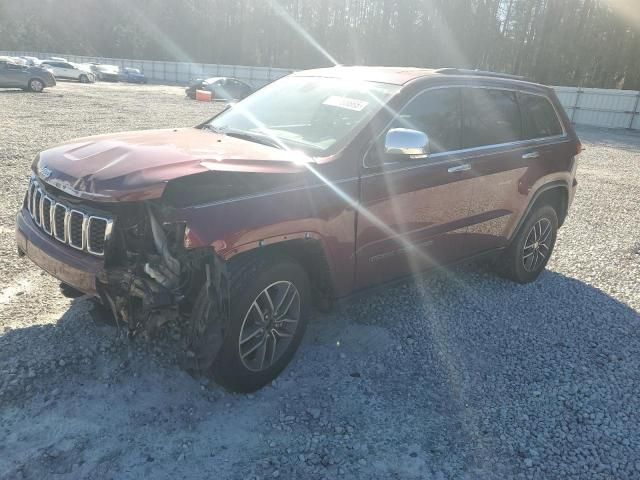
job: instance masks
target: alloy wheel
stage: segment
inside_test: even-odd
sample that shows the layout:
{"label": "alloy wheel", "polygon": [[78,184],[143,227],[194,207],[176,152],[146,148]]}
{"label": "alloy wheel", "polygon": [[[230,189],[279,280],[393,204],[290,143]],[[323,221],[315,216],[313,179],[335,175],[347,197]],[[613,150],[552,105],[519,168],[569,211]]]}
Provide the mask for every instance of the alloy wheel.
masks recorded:
{"label": "alloy wheel", "polygon": [[300,295],[295,285],[288,281],[279,281],[270,285],[257,295],[244,317],[239,336],[238,345],[241,361],[246,368],[252,371],[263,371],[270,367],[279,360],[286,351],[294,336],[299,324],[301,308]]}
{"label": "alloy wheel", "polygon": [[528,272],[532,272],[538,269],[548,257],[550,253],[551,247],[550,243],[552,231],[552,226],[551,221],[546,218],[542,218],[533,225],[526,238],[523,251],[522,260],[524,269]]}
{"label": "alloy wheel", "polygon": [[32,80],[30,85],[30,89],[35,92],[41,92],[43,89],[43,83],[39,80]]}

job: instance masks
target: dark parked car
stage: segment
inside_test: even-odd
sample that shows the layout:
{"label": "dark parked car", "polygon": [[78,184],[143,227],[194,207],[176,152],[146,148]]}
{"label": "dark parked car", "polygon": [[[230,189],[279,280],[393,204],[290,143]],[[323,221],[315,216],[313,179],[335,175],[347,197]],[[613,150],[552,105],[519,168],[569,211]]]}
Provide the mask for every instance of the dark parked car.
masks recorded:
{"label": "dark parked car", "polygon": [[189,332],[188,367],[213,377],[232,390],[252,391],[271,381],[287,364],[300,344],[312,304],[325,308],[337,297],[431,268],[481,256],[492,256],[498,272],[521,284],[535,280],[545,267],[576,190],[576,166],[581,144],[552,89],[528,81],[454,69],[432,70],[404,68],[340,67],[294,73],[269,85],[198,127],[114,134],[71,141],[40,153],[33,163],[33,174],[17,223],[17,249],[63,282],[64,294],[95,296],[117,319],[133,328],[153,328],[177,316]]}
{"label": "dark parked car", "polygon": [[237,79],[225,77],[215,77],[206,79],[195,79],[185,90],[186,95],[191,99],[195,99],[196,95],[196,90],[202,90],[212,92],[213,100],[237,100],[245,98],[253,92],[253,88],[249,85]]}
{"label": "dark parked car", "polygon": [[120,72],[120,80],[124,82],[146,84],[147,80],[146,76],[139,69],[133,68],[123,68]]}
{"label": "dark parked car", "polygon": [[24,90],[29,90],[35,92],[41,92],[47,87],[52,87],[56,85],[56,81],[54,75],[50,72],[40,67],[20,65],[8,60],[0,59],[0,88],[20,88]]}

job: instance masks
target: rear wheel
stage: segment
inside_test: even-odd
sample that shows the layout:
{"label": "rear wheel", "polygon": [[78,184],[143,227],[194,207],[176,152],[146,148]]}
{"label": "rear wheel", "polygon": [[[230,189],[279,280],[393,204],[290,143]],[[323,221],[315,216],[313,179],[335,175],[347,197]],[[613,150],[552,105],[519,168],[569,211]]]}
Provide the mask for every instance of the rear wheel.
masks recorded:
{"label": "rear wheel", "polygon": [[82,83],[89,83],[89,77],[87,75],[83,74],[81,76],[80,74],[79,81]]}
{"label": "rear wheel", "polygon": [[217,319],[208,317],[211,308],[206,288],[202,289],[195,303],[192,315],[192,324],[205,326],[194,331],[193,345],[197,357],[206,358],[208,354],[215,357],[212,363],[202,373],[212,377],[223,386],[237,392],[248,392],[255,391],[273,380],[289,363],[300,343],[306,328],[308,307],[310,298],[308,277],[302,267],[292,259],[280,255],[263,258],[257,258],[231,267],[229,272],[230,288],[230,318],[226,330],[222,333],[222,344],[217,353],[206,351],[215,346],[198,342],[198,338],[216,338],[207,332],[207,328],[216,328]]}
{"label": "rear wheel", "polygon": [[31,79],[28,84],[29,90],[33,92],[40,93],[44,90],[44,84],[42,80],[38,79]]}
{"label": "rear wheel", "polygon": [[499,273],[505,277],[522,284],[534,281],[544,269],[551,256],[555,244],[558,227],[558,218],[555,209],[548,205],[543,205],[530,214],[509,247],[498,260],[496,266]]}

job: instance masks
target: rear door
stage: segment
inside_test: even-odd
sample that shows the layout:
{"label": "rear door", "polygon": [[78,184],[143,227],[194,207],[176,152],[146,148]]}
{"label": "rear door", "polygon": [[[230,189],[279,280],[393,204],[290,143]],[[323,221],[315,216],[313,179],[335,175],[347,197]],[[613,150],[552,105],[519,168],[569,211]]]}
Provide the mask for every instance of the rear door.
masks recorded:
{"label": "rear door", "polygon": [[[531,137],[528,117],[521,114],[521,107],[530,108],[522,104],[523,94],[507,88],[468,88],[463,90],[463,143],[466,148],[475,148],[475,156],[471,162],[475,179],[469,213],[473,221],[469,228],[469,234],[473,237],[472,250],[476,253],[502,247],[506,245],[526,206],[530,187],[541,174],[553,145],[563,138],[564,132],[559,124],[551,130],[542,132],[537,140]],[[529,97],[536,101],[540,99],[548,103],[544,96],[527,94],[525,104],[530,102]],[[556,116],[552,106],[548,104],[552,114]]]}
{"label": "rear door", "polygon": [[[359,288],[378,283],[430,267],[448,263],[464,256],[467,249],[465,237],[471,189],[469,169],[460,161],[458,152],[461,146],[460,88],[436,88],[426,90],[415,97],[404,107],[367,154],[361,181],[361,210],[358,214],[356,256],[356,284]],[[408,128],[423,131],[430,137],[431,155],[426,159],[408,159],[383,153],[384,137],[389,128]]]}
{"label": "rear door", "polygon": [[8,67],[7,74],[14,87],[27,87],[30,75],[27,70],[27,68],[22,65],[12,64],[8,63],[7,66]]}
{"label": "rear door", "polygon": [[59,62],[57,66],[60,72],[60,76],[64,78],[75,79],[79,77],[77,69],[73,65],[63,62]]}

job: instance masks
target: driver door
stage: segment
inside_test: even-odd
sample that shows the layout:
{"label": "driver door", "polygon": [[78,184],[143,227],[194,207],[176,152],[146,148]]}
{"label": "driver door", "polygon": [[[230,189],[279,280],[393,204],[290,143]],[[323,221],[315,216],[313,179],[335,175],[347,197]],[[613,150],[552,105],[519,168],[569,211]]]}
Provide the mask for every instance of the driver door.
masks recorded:
{"label": "driver door", "polygon": [[[362,211],[358,213],[356,241],[356,286],[360,288],[376,284],[432,267],[449,263],[465,256],[468,246],[467,229],[473,177],[469,167],[459,152],[461,148],[461,104],[459,88],[439,88],[425,91],[413,98],[401,111],[366,156],[364,170],[362,174],[360,195]],[[430,156],[425,159],[415,159],[384,153],[384,139],[387,131],[392,128],[407,128],[425,132],[430,138]]]}

